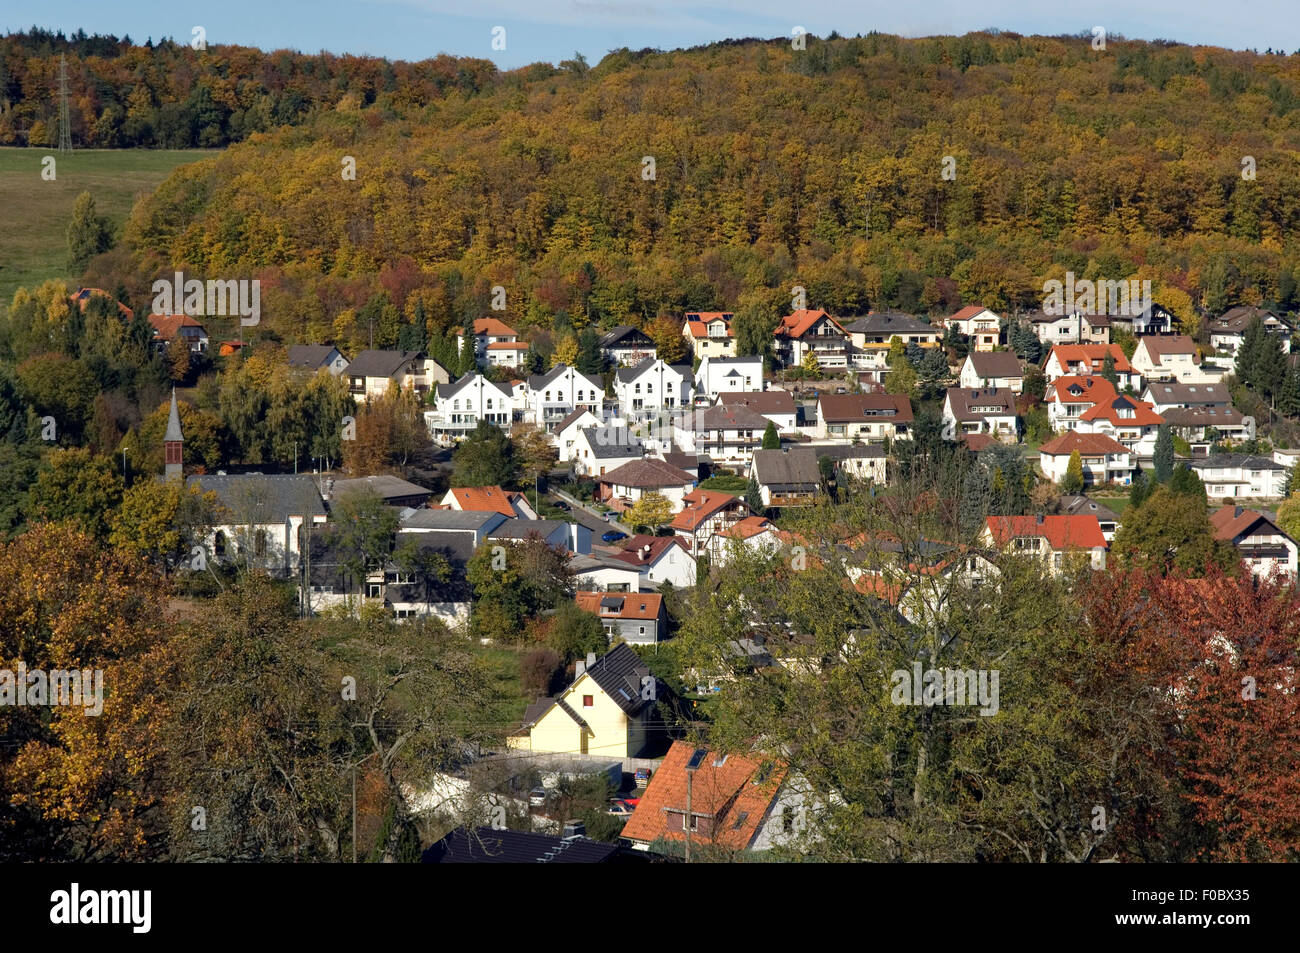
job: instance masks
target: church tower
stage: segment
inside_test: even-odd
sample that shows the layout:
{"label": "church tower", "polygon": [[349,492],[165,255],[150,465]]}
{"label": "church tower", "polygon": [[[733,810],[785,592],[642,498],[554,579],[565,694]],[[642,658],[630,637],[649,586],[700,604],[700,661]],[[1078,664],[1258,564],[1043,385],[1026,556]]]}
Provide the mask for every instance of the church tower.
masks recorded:
{"label": "church tower", "polygon": [[164,438],[165,460],[165,480],[180,480],[182,476],[182,452],[183,438],[174,387],[173,387],[170,405],[168,422]]}

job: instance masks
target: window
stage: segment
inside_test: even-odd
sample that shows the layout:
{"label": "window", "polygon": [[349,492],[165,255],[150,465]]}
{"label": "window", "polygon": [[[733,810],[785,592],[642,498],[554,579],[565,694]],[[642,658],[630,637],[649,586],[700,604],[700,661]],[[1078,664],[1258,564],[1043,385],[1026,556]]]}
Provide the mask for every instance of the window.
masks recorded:
{"label": "window", "polygon": [[254,552],[256,556],[265,556],[267,551],[267,537],[265,531],[260,529],[256,531],[254,542]]}
{"label": "window", "polygon": [[787,805],[782,809],[782,827],[783,833],[789,833],[793,832],[794,826],[794,811],[791,806]]}
{"label": "window", "polygon": [[583,707],[585,708],[594,707],[594,695],[583,695]]}
{"label": "window", "polygon": [[640,626],[639,629],[639,634],[641,635],[645,635],[646,633],[646,627],[644,626]]}
{"label": "window", "polygon": [[375,583],[368,583],[366,589],[367,598],[379,598],[381,594],[381,584]]}

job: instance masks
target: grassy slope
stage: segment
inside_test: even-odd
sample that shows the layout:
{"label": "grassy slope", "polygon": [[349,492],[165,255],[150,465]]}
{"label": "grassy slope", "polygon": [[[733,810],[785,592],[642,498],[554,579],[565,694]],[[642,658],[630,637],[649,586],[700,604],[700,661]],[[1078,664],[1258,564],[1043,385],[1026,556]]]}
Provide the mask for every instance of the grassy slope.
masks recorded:
{"label": "grassy slope", "polygon": [[[177,166],[216,154],[206,150],[85,150],[61,157],[48,148],[0,148],[0,308],[7,307],[17,286],[32,286],[50,278],[66,278],[70,284],[76,279],[66,274],[66,229],[77,194],[88,189],[96,200],[98,214],[108,216],[119,233],[137,197],[152,191]],[[53,154],[57,160],[55,181],[42,180],[42,157]]]}

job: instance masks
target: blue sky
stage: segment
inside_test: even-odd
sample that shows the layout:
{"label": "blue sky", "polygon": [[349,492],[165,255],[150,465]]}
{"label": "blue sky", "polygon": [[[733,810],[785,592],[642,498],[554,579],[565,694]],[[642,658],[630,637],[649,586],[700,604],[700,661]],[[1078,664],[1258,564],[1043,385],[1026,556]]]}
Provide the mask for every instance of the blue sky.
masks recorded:
{"label": "blue sky", "polygon": [[[487,0],[470,4],[431,0],[112,0],[49,0],[20,9],[16,1],[0,9],[0,30],[42,28],[129,35],[138,42],[167,35],[187,42],[195,25],[204,26],[210,43],[232,42],[269,49],[327,50],[416,60],[443,53],[484,57],[507,69],[539,61],[557,62],[579,51],[594,65],[610,49],[654,47],[665,49],[693,46],[727,38],[788,36],[796,24],[814,35],[866,33],[872,29],[909,36],[956,34],[992,27],[1028,34],[1090,33],[1095,25],[1132,38],[1163,39],[1241,49],[1300,49],[1300,0],[1093,0],[1086,4],[1032,0],[928,0],[907,2],[868,0],[715,0],[706,4],[684,0]],[[492,28],[505,26],[506,50],[492,50]]]}

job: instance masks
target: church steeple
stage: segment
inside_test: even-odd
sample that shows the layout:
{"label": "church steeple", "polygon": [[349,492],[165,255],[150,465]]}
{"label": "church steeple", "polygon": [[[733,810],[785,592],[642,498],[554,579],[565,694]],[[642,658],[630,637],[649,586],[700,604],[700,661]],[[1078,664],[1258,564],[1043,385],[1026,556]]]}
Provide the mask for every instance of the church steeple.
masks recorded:
{"label": "church steeple", "polygon": [[164,438],[165,460],[165,480],[180,480],[182,476],[182,455],[183,437],[174,387],[173,386],[170,405],[168,422]]}

